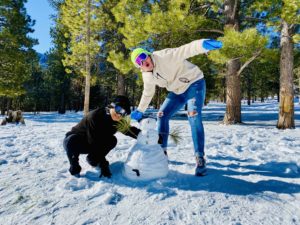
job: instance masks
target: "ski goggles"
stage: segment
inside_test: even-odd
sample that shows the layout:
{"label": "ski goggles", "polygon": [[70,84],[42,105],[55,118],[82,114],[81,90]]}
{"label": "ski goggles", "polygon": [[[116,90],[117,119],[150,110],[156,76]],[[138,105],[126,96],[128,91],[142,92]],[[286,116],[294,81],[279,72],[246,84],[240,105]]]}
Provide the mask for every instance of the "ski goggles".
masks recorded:
{"label": "ski goggles", "polygon": [[148,55],[146,53],[142,53],[140,54],[136,57],[135,62],[137,67],[141,67],[144,61],[147,59]]}
{"label": "ski goggles", "polygon": [[125,109],[120,106],[115,104],[116,103],[111,103],[111,106],[114,107],[116,113],[122,116],[123,117],[127,116],[127,113]]}

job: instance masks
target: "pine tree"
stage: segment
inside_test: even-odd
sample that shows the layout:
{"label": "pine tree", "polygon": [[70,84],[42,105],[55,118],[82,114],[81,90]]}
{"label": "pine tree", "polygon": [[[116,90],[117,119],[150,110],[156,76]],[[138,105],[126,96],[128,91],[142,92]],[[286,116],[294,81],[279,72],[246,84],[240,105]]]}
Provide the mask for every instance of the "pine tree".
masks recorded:
{"label": "pine tree", "polygon": [[264,101],[265,98],[269,96],[277,96],[279,91],[279,49],[266,49],[261,57],[250,64],[245,70],[243,74],[242,79],[244,94],[244,98],[247,98],[248,105],[250,105],[254,98],[256,96],[260,97],[261,101]]}
{"label": "pine tree", "polygon": [[[152,51],[154,49],[159,50],[165,48],[177,47],[193,40],[208,37],[207,33],[211,33],[211,37],[216,37],[224,32],[219,29],[218,22],[206,19],[204,15],[206,11],[205,4],[201,5],[196,1],[177,0],[169,1],[145,1],[121,0],[113,9],[112,11],[117,21],[122,25],[119,29],[119,31],[125,38],[121,41],[124,43],[127,50],[131,50],[137,47],[142,47]],[[136,73],[140,71],[133,66],[128,56],[122,52],[112,54],[109,55],[115,66],[123,70],[125,73],[131,70]],[[166,93],[165,90],[158,89],[152,101],[155,106],[159,106]],[[204,56],[198,56],[190,60],[195,63],[203,62],[203,60],[198,60]]]}
{"label": "pine tree", "polygon": [[300,0],[267,0],[262,2],[257,0],[255,6],[258,11],[265,11],[266,16],[269,20],[269,25],[276,27],[281,32],[280,47],[281,51],[280,60],[280,93],[279,116],[277,124],[277,128],[282,129],[295,128],[294,115],[294,102],[293,77],[294,57],[293,52],[294,46],[294,42],[299,39],[299,34],[296,33],[298,27],[299,30],[300,18],[299,10],[300,6]]}
{"label": "pine tree", "polygon": [[[65,37],[70,38],[70,51],[65,54],[65,60],[63,60],[64,66],[68,66],[77,71],[85,77],[85,88],[84,111],[85,116],[88,113],[89,109],[90,87],[91,83],[91,68],[96,56],[100,49],[100,46],[98,42],[98,36],[99,28],[97,24],[99,24],[98,20],[100,19],[97,13],[98,10],[101,5],[99,1],[93,0],[66,0],[61,6],[61,23],[67,28],[68,32],[65,33]],[[69,69],[66,71],[71,72],[71,70]]]}
{"label": "pine tree", "polygon": [[67,28],[60,22],[61,18],[61,14],[59,13],[59,9],[63,2],[62,0],[54,0],[56,1],[51,0],[50,2],[54,9],[58,12],[56,16],[52,17],[55,23],[55,27],[51,28],[50,32],[54,46],[48,54],[48,59],[47,63],[48,65],[47,72],[48,76],[54,85],[51,86],[56,90],[54,91],[56,98],[56,103],[58,106],[58,113],[64,114],[66,110],[66,106],[68,97],[69,96],[71,79],[72,74],[66,73],[65,68],[63,64],[64,54],[69,48],[70,39],[65,37],[63,33],[67,32]]}
{"label": "pine tree", "polygon": [[255,26],[247,16],[252,14],[247,14],[247,12],[252,3],[251,1],[245,1],[225,0],[223,5],[219,2],[212,10],[216,12],[220,21],[224,21],[224,37],[219,39],[224,42],[224,47],[219,51],[210,52],[209,58],[215,62],[226,64],[226,111],[223,122],[225,124],[233,124],[242,122],[241,113],[241,75],[245,68],[258,57],[262,54],[266,44],[266,38],[263,38],[253,27]]}
{"label": "pine tree", "polygon": [[105,51],[107,51],[107,60],[113,64],[116,69],[117,77],[117,95],[126,95],[125,84],[125,77],[132,69],[130,62],[126,59],[128,59],[129,51],[125,46],[123,42],[124,37],[119,30],[121,24],[117,22],[115,17],[112,12],[112,9],[118,4],[119,0],[110,0],[112,1],[107,1],[103,3],[99,13],[101,17],[100,24],[101,22],[101,39],[105,44]]}
{"label": "pine tree", "polygon": [[18,96],[25,93],[24,84],[31,74],[31,62],[37,57],[35,53],[32,49],[32,46],[38,42],[34,39],[27,37],[29,33],[33,32],[32,27],[35,24],[27,14],[24,5],[27,0],[17,0],[13,1],[9,0],[1,0],[0,5],[0,74],[1,72],[0,81],[0,96],[4,96],[3,100],[8,97],[11,98]]}

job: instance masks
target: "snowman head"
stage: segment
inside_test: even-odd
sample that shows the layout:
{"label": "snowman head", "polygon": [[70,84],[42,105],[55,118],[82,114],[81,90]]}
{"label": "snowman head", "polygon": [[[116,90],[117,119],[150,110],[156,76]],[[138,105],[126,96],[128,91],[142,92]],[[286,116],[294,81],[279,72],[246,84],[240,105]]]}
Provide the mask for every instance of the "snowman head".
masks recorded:
{"label": "snowman head", "polygon": [[137,139],[138,143],[148,145],[158,144],[158,137],[159,139],[158,133],[156,130],[156,119],[152,118],[146,118],[141,121],[140,124],[141,131]]}
{"label": "snowman head", "polygon": [[155,130],[156,128],[156,119],[152,118],[146,118],[144,119],[140,122],[140,126],[142,130],[148,130],[152,129]]}

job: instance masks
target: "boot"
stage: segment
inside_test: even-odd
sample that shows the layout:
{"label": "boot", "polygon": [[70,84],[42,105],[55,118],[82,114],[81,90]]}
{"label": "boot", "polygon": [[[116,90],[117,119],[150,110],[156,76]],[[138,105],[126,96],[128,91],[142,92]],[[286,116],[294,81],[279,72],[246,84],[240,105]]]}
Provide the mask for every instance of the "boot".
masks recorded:
{"label": "boot", "polygon": [[81,170],[81,166],[79,165],[79,161],[78,157],[77,157],[73,155],[73,157],[72,155],[69,159],[70,163],[69,173],[70,171],[71,175],[78,177],[79,177],[80,172]]}
{"label": "boot", "polygon": [[105,160],[105,161],[100,162],[99,166],[101,170],[100,179],[103,175],[103,177],[111,178],[112,174],[109,168],[109,162]]}
{"label": "boot", "polygon": [[197,176],[201,176],[205,175],[206,169],[206,161],[204,157],[202,157],[196,156],[196,164],[195,175]]}

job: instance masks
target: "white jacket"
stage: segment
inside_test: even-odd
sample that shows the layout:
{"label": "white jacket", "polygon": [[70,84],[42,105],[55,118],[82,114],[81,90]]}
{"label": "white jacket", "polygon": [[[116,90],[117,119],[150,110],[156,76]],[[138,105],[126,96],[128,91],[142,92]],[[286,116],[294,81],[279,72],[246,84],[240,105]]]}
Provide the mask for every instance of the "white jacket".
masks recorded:
{"label": "white jacket", "polygon": [[154,64],[154,68],[152,72],[142,72],[143,81],[144,85],[144,89],[142,95],[139,105],[137,109],[142,112],[146,110],[150,103],[155,93],[155,86],[163,87],[172,92],[176,94],[181,94],[185,92],[191,84],[200,79],[204,78],[203,72],[195,65],[186,60],[187,59],[194,56],[199,54],[209,52],[205,49],[202,46],[203,41],[208,39],[200,39],[202,40],[197,40],[179,47],[177,48],[171,48],[165,49],[158,51],[154,51],[151,56],[152,60]]}

